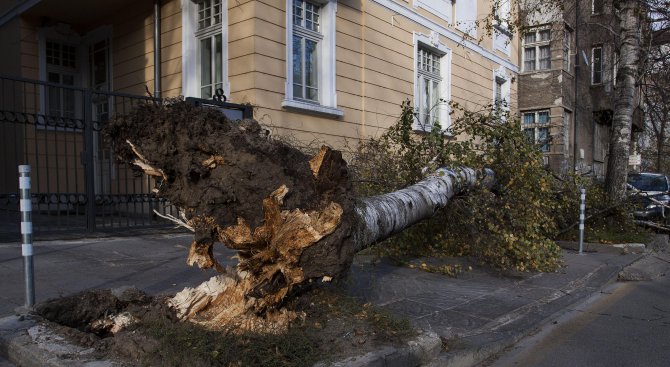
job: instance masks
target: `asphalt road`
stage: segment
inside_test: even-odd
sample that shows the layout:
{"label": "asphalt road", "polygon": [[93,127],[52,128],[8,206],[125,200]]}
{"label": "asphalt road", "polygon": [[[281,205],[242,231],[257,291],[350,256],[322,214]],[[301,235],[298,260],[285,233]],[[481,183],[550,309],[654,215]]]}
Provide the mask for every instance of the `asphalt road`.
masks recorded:
{"label": "asphalt road", "polygon": [[498,367],[517,366],[521,367],[580,366],[596,367],[637,366],[653,367],[658,366],[670,366],[670,274],[650,281],[616,283],[588,302],[564,315],[535,335],[525,339],[495,361],[487,361],[481,366]]}

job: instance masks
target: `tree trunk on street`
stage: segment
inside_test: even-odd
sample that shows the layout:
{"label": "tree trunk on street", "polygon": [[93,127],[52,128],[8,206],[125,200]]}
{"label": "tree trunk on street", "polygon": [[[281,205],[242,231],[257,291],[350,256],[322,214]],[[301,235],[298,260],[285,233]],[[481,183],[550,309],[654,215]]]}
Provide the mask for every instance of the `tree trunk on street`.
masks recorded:
{"label": "tree trunk on street", "polygon": [[618,12],[620,28],[619,43],[619,62],[614,104],[614,110],[610,140],[610,148],[605,185],[606,195],[611,203],[622,201],[625,197],[633,115],[637,88],[637,80],[639,76],[639,69],[641,34],[641,7],[638,0],[615,0],[614,4]]}
{"label": "tree trunk on street", "polygon": [[[188,265],[215,269],[220,275],[194,289],[188,287],[169,301],[179,316],[214,328],[232,325],[248,330],[272,332],[284,330],[292,320],[301,316],[281,307],[291,295],[310,282],[327,281],[345,276],[356,252],[432,215],[455,195],[476,185],[480,177],[473,169],[440,170],[420,183],[399,191],[358,201],[353,198],[346,163],[339,152],[324,147],[312,158],[280,142],[269,139],[256,121],[229,122],[220,112],[179,102],[165,106],[148,104],[141,106],[131,115],[117,118],[106,127],[106,134],[121,159],[132,164],[146,174],[155,177],[157,194],[167,199],[181,211],[181,218],[170,218],[196,233],[187,258]],[[215,242],[237,251],[238,264],[233,268],[225,268],[212,256]],[[490,170],[484,183],[491,186],[493,180]]]}

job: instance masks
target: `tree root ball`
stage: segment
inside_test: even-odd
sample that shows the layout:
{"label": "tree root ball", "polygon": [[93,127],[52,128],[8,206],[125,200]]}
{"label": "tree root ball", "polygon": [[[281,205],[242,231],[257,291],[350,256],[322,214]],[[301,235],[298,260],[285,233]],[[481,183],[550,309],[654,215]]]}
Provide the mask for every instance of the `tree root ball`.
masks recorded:
{"label": "tree root ball", "polygon": [[340,153],[325,147],[313,158],[286,144],[269,138],[265,130],[254,120],[229,121],[217,108],[196,107],[179,99],[162,104],[150,102],[137,106],[131,114],[116,117],[105,127],[104,134],[120,159],[155,179],[155,192],[179,209],[183,220],[195,233],[188,260],[189,264],[225,272],[212,256],[212,246],[218,242],[238,251],[240,262],[232,277],[242,289],[245,312],[263,313],[278,308],[295,286],[315,278],[338,278],[347,272],[355,253],[351,242],[353,207],[347,166]]}

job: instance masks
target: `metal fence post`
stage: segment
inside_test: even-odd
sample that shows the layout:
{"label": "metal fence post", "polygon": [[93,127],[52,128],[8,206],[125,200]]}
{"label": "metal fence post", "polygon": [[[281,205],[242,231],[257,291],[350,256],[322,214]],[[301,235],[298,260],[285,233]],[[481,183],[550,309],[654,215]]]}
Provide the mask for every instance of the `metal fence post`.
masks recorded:
{"label": "metal fence post", "polygon": [[25,283],[26,307],[30,308],[35,304],[34,283],[33,254],[32,204],[30,191],[31,187],[30,174],[31,169],[30,165],[18,165],[19,177],[20,202],[21,222],[22,248],[22,255],[24,259],[24,275]]}
{"label": "metal fence post", "polygon": [[579,254],[583,254],[584,240],[584,232],[585,210],[585,204],[586,188],[580,188],[580,203],[579,226]]}
{"label": "metal fence post", "polygon": [[85,183],[85,188],[87,200],[86,203],[86,227],[88,232],[93,232],[96,226],[95,199],[95,183],[94,150],[94,130],[92,114],[92,94],[90,89],[84,89],[84,101],[83,105],[85,149],[84,165]]}

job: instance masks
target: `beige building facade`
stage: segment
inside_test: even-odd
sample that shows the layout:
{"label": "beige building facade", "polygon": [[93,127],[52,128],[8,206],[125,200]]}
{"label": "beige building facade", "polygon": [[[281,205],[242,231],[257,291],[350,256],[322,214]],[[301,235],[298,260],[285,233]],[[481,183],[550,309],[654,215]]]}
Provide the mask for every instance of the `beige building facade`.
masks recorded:
{"label": "beige building facade", "polygon": [[[492,103],[496,97],[508,100],[513,109],[516,104],[516,75],[519,69],[517,42],[496,28],[493,38],[486,36],[476,21],[485,18],[491,8],[490,1],[412,0],[240,0],[86,1],[29,0],[17,2],[7,0],[0,9],[0,37],[3,50],[9,50],[0,62],[1,74],[89,88],[145,95],[147,90],[162,97],[186,96],[210,98],[219,87],[231,102],[253,104],[255,118],[280,134],[289,134],[304,142],[319,140],[340,148],[345,143],[380,134],[397,119],[402,101],[411,99],[422,121],[439,120],[443,128],[450,123],[448,109],[440,100],[452,100],[467,107],[478,108]],[[160,46],[155,43],[155,4],[160,12]],[[159,90],[155,90],[157,49],[160,53]]]}
{"label": "beige building facade", "polygon": [[[28,164],[32,166],[34,219],[39,232],[85,229],[122,228],[162,223],[154,209],[167,214],[172,206],[153,195],[151,179],[135,175],[129,166],[116,162],[100,131],[111,115],[127,113],[138,103],[156,97],[215,98],[252,106],[253,116],[273,133],[308,147],[325,143],[342,150],[355,149],[359,140],[380,135],[398,119],[403,101],[410,100],[416,111],[416,130],[450,127],[449,100],[476,111],[502,105],[516,113],[519,44],[500,21],[488,36],[481,24],[492,8],[490,0],[108,0],[0,0],[0,150],[0,222],[11,224],[18,216],[17,165]],[[502,0],[495,19],[506,19],[512,7]]]}

